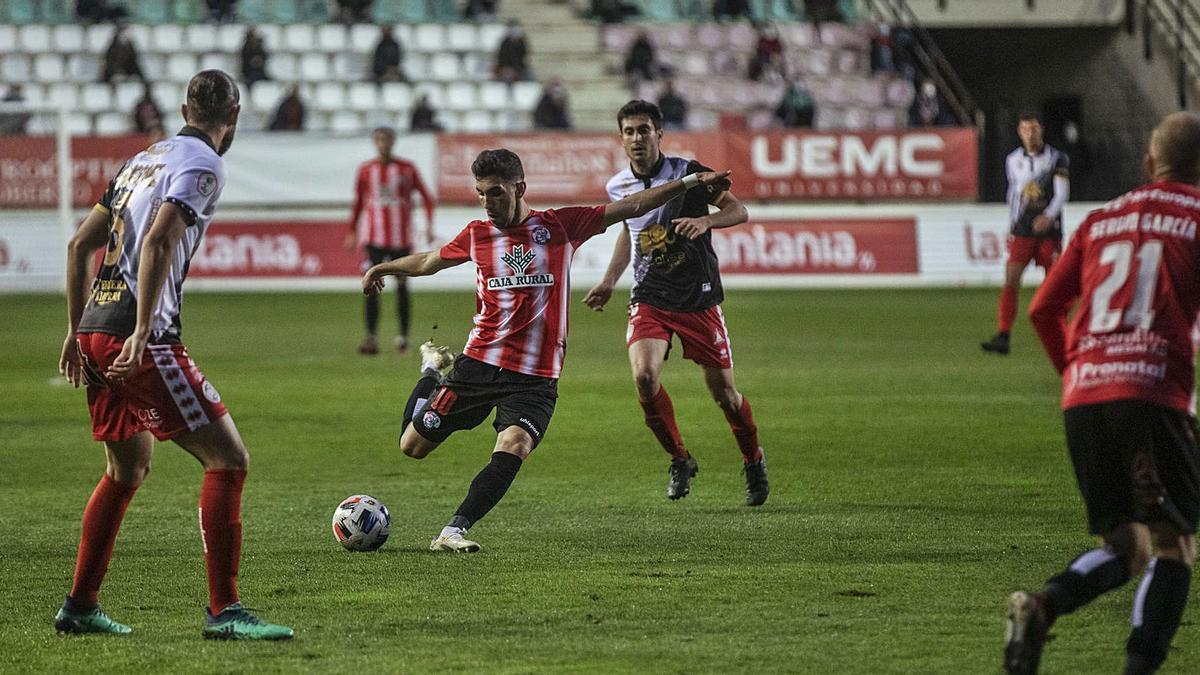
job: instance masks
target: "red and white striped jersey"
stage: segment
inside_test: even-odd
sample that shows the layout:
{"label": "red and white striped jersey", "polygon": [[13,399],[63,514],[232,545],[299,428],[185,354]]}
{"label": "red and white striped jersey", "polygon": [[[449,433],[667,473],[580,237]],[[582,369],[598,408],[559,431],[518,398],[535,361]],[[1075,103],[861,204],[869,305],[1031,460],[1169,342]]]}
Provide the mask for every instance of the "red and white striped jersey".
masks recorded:
{"label": "red and white striped jersey", "polygon": [[394,158],[385,162],[377,158],[360,165],[356,181],[355,194],[350,224],[352,229],[358,232],[360,243],[371,246],[390,249],[412,248],[412,194],[415,190],[421,195],[427,216],[432,221],[433,199],[412,162]]}
{"label": "red and white striped jersey", "polygon": [[565,355],[570,297],[569,271],[575,250],[585,241],[603,230],[604,205],[532,211],[520,225],[506,229],[498,228],[488,220],[474,220],[439,251],[442,259],[459,262],[472,261],[477,265],[477,309],[472,330],[463,352],[466,356],[501,368],[534,376],[556,378],[560,376]]}

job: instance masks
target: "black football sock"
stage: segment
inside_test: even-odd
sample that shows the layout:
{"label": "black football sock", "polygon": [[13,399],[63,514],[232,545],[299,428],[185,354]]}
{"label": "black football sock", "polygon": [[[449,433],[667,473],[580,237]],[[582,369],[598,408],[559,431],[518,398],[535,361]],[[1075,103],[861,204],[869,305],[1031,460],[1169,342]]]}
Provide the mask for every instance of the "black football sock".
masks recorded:
{"label": "black football sock", "polygon": [[407,337],[409,333],[410,319],[410,295],[405,283],[402,280],[397,293],[397,313],[399,321],[400,331],[400,335]]}
{"label": "black football sock", "polygon": [[1097,548],[1089,551],[1076,558],[1066,570],[1047,581],[1045,588],[1047,618],[1052,622],[1057,616],[1068,614],[1089,603],[1101,595],[1126,583],[1130,577],[1129,563],[1126,557],[1116,555],[1110,548]]}
{"label": "black football sock", "polygon": [[407,400],[401,430],[401,436],[412,421],[415,414],[429,398],[433,391],[440,383],[439,375],[425,369]]}
{"label": "black football sock", "polygon": [[1135,597],[1132,615],[1133,628],[1126,646],[1127,656],[1126,673],[1151,673],[1166,660],[1171,641],[1181,622],[1189,592],[1191,569],[1180,561],[1168,558],[1155,558],[1148,566]]}
{"label": "black football sock", "polygon": [[365,299],[365,317],[367,334],[373,338],[377,333],[377,327],[380,313],[378,295],[368,295]]}
{"label": "black football sock", "polygon": [[[494,452],[488,465],[483,468],[472,481],[467,496],[455,512],[456,520],[459,516],[467,520],[468,527],[483,518],[502,498],[514,480],[522,464],[522,460],[514,455],[504,452]],[[451,521],[451,526],[456,526],[455,521]]]}

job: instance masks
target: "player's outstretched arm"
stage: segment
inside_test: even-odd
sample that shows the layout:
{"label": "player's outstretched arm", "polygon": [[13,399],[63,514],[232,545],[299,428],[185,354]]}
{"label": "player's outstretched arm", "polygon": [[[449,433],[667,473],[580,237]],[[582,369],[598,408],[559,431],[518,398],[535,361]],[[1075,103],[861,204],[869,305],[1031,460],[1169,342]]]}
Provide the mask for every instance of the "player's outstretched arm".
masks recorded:
{"label": "player's outstretched arm", "polygon": [[161,295],[162,288],[169,273],[175,252],[188,226],[188,221],[182,209],[175,203],[167,201],[161,205],[155,219],[143,240],[138,267],[137,316],[134,332],[125,340],[121,352],[107,370],[106,375],[121,378],[128,376],[141,361],[141,357],[150,336],[154,313]]}
{"label": "player's outstretched arm", "polygon": [[68,329],[60,357],[59,371],[74,387],[79,387],[83,379],[82,360],[78,350],[76,335],[88,294],[89,262],[93,254],[107,243],[109,211],[104,207],[97,205],[85,219],[68,244],[67,265],[67,283],[66,288],[68,315]]}
{"label": "player's outstretched arm", "polygon": [[690,189],[700,187],[709,188],[717,192],[727,191],[731,184],[728,178],[731,172],[727,170],[720,172],[702,172],[691,174],[681,179],[635,193],[625,198],[606,205],[603,218],[603,227],[643,215]]}
{"label": "player's outstretched arm", "polygon": [[748,218],[748,212],[742,203],[728,191],[723,191],[711,203],[718,207],[718,212],[698,218],[679,218],[672,220],[676,232],[690,239],[695,239],[711,229],[718,229],[730,227],[746,222]]}
{"label": "player's outstretched arm", "polygon": [[627,227],[622,227],[610,263],[602,280],[588,292],[583,300],[584,304],[596,311],[602,311],[604,306],[610,299],[615,285],[629,264],[631,251],[631,238]]}
{"label": "player's outstretched arm", "polygon": [[384,286],[384,279],[388,276],[403,276],[407,277],[431,275],[441,270],[460,264],[465,261],[449,260],[441,257],[439,251],[430,251],[410,255],[374,266],[367,271],[362,280],[363,292],[368,295],[376,294],[382,291]]}

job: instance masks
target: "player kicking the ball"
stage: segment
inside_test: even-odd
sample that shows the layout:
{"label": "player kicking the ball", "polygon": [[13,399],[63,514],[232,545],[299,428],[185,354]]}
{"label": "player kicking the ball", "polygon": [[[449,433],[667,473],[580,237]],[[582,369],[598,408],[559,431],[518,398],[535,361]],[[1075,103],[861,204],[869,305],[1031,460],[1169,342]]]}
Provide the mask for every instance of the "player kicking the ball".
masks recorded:
{"label": "player kicking the ball", "polygon": [[[533,211],[526,204],[523,166],[518,156],[507,149],[482,151],[471,166],[480,203],[488,219],[473,221],[440,250],[411,255],[372,267],[363,278],[364,293],[380,293],[386,276],[425,276],[471,260],[477,267],[477,314],[463,354],[453,360],[445,347],[422,344],[422,375],[407,402],[399,446],[408,457],[424,458],[455,431],[475,428],[497,409],[493,425],[498,435],[490,461],[471,483],[467,495],[448,524],[431,543],[431,550],[476,552],[480,545],[463,536],[502,499],[525,459],[544,438],[557,400],[557,384],[565,356],[568,321],[570,265],[576,248],[612,224],[640,216],[696,187],[724,191],[729,187],[728,173],[698,172],[605,205]],[[454,363],[443,381],[442,375]]]}
{"label": "player kicking the ball", "polygon": [[[198,459],[204,469],[199,508],[210,598],[203,635],[213,639],[279,640],[293,637],[292,629],[262,621],[240,605],[237,582],[242,537],[240,502],[248,461],[246,449],[216,390],[195,365],[180,339],[182,288],[189,263],[213,217],[226,179],[222,156],[231,146],[240,110],[238,86],[227,73],[208,69],[191,78],[182,112],[186,125],[175,137],[158,142],[127,161],[70,242],[67,266],[68,331],[59,364],[60,371],[76,388],[85,381],[94,439],[105,443],[108,467],[85,508],[73,586],[54,622],[59,632],[125,634],[132,629],[107,617],[96,600],[126,508],[149,471],[155,439],[173,441]],[[87,269],[93,253],[106,246],[103,262],[87,296]]]}
{"label": "player kicking the ball", "polygon": [[[583,302],[599,312],[610,299],[615,284],[628,265],[633,248],[634,278],[626,338],[631,369],[645,422],[671,459],[667,497],[674,500],[687,496],[698,465],[682,443],[671,399],[659,379],[674,336],[680,339],[684,357],[702,366],[708,389],[727,420],[743,458],[747,505],[758,506],[767,500],[769,488],[764,458],[750,404],[735,386],[729,337],[720,305],[724,296],[709,230],[734,226],[747,221],[747,211],[729,191],[694,192],[673,200],[648,213],[626,220],[604,279],[586,295]],[[662,116],[657,105],[636,99],[623,106],[616,116],[629,167],[609,179],[607,187],[610,198],[617,199],[708,169],[697,162],[661,154]],[[709,203],[720,209],[710,216]]]}

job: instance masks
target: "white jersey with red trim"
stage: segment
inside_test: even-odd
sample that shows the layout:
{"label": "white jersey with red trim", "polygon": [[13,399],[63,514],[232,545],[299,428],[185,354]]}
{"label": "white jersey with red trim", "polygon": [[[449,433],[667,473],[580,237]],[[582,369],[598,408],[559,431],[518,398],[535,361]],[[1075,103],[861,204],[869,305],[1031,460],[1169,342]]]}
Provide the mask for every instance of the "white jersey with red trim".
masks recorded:
{"label": "white jersey with red trim", "polygon": [[585,241],[603,230],[604,205],[531,211],[524,221],[512,228],[500,229],[488,220],[474,220],[439,251],[443,259],[456,262],[473,261],[477,264],[477,309],[473,328],[463,352],[466,356],[501,368],[539,377],[559,378],[565,356],[570,298],[569,271],[574,252]]}
{"label": "white jersey with red trim", "polygon": [[213,218],[226,179],[223,162],[206,134],[187,126],[178,135],[158,142],[131,158],[111,182],[95,208],[107,212],[109,219],[109,242],[80,323],[80,332],[100,332],[128,338],[136,326],[138,273],[142,244],[164,202],[173,203],[182,211],[188,226],[173,254],[171,265],[154,313],[150,341],[179,341],[181,329],[180,313],[183,296],[182,286],[191,260]]}

